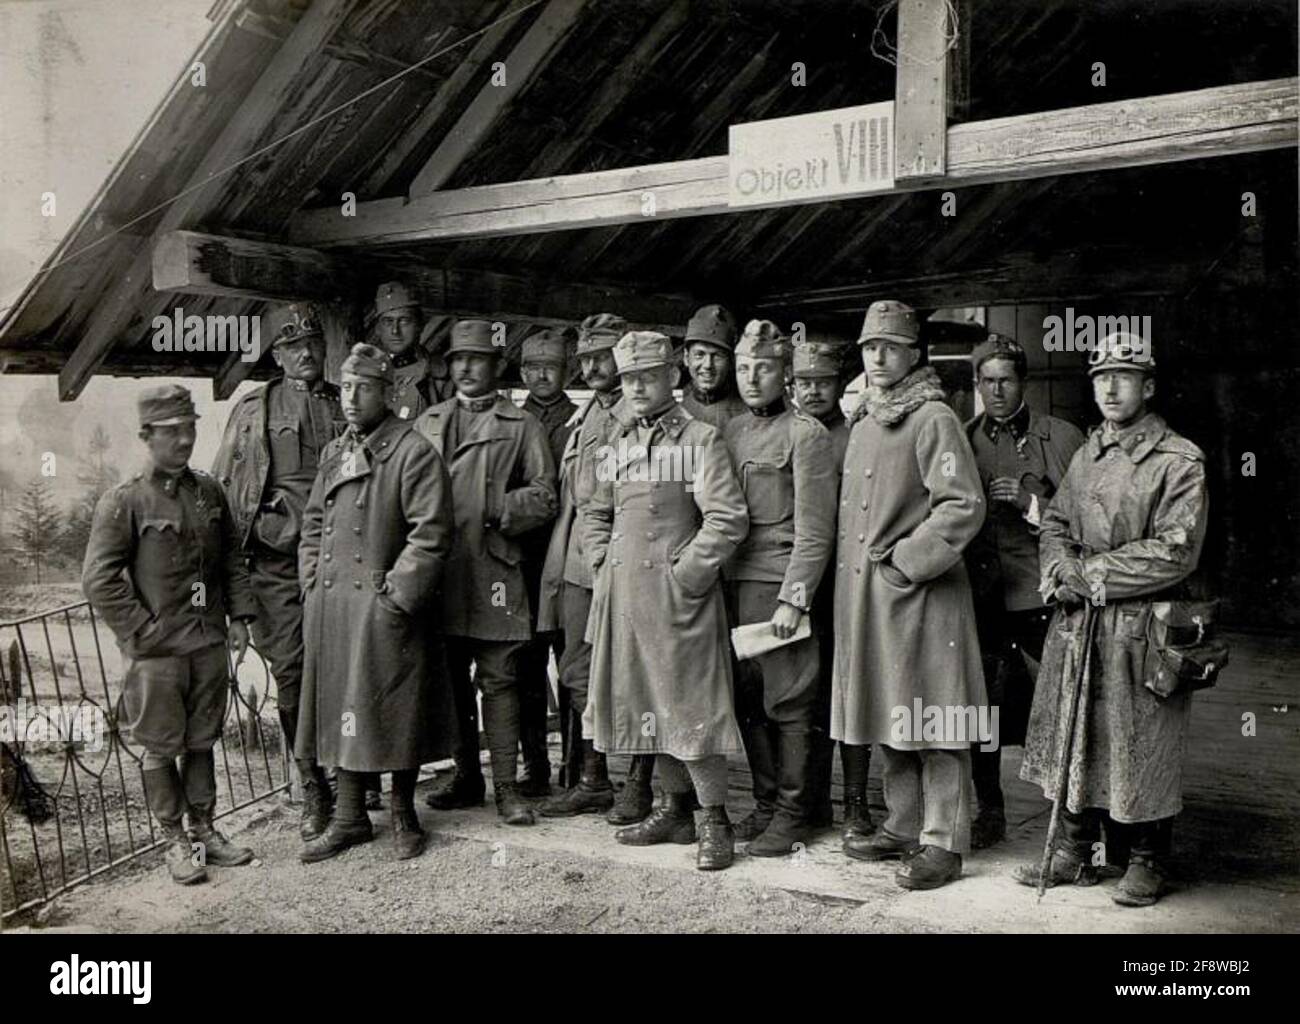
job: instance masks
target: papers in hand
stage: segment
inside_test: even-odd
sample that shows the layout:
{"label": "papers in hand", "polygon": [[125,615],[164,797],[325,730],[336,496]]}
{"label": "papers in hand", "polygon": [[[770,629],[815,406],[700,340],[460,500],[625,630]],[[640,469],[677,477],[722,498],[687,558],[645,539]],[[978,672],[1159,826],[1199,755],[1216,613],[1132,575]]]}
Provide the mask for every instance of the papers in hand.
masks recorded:
{"label": "papers in hand", "polygon": [[808,638],[811,633],[809,616],[805,613],[800,617],[799,624],[794,633],[787,639],[781,639],[776,636],[769,621],[758,622],[731,629],[731,638],[736,657],[741,660],[750,659],[783,646]]}

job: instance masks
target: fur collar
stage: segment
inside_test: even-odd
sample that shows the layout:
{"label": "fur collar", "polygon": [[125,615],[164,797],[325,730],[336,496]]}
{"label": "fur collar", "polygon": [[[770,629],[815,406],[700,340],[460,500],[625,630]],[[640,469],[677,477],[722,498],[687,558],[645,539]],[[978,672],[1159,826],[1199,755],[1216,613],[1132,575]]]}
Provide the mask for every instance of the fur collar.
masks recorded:
{"label": "fur collar", "polygon": [[929,401],[942,401],[946,398],[939,379],[933,367],[925,366],[913,371],[893,386],[887,389],[871,386],[865,389],[850,419],[853,424],[868,415],[883,426],[892,426],[902,421],[907,415]]}

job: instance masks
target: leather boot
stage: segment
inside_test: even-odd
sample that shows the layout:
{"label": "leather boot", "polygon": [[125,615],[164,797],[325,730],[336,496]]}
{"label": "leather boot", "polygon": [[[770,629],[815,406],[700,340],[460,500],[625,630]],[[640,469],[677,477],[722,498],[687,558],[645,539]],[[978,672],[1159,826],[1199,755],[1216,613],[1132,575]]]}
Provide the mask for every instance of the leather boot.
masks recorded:
{"label": "leather boot", "polygon": [[300,827],[300,836],[304,842],[308,842],[322,834],[328,825],[332,809],[333,802],[328,783],[323,770],[319,766],[299,759],[298,767],[303,793],[303,806]]}
{"label": "leather boot", "polygon": [[851,839],[866,839],[874,833],[874,827],[868,806],[867,789],[871,749],[870,745],[852,745],[841,743],[840,750],[844,779],[844,826],[842,837],[846,843]]}
{"label": "leather boot", "polygon": [[831,828],[835,822],[831,797],[831,788],[835,743],[824,728],[815,728],[811,734],[812,746],[812,755],[810,763],[808,787],[808,824],[811,829],[817,830]]}
{"label": "leather boot", "polygon": [[634,755],[623,787],[616,795],[611,809],[605,820],[612,825],[631,825],[645,820],[652,812],[654,801],[652,786],[655,756],[651,755]]}
{"label": "leather boot", "polygon": [[[1068,849],[1057,847],[1051,856],[1044,888],[1051,888],[1061,885],[1074,885],[1084,887],[1096,885],[1100,880],[1097,871],[1087,861]],[[1022,885],[1035,888],[1039,885],[1040,860],[1018,864],[1012,871],[1012,879]]]}
{"label": "leather boot", "polygon": [[165,860],[171,879],[179,884],[195,884],[206,880],[207,876],[203,861],[192,847],[190,839],[182,825],[184,802],[180,778],[173,762],[161,767],[143,770],[143,777],[147,804],[160,825],[163,836],[167,841]]}
{"label": "leather boot", "polygon": [[734,826],[736,839],[742,841],[753,840],[767,828],[773,817],[778,790],[778,772],[776,752],[776,744],[773,740],[774,729],[765,718],[748,722],[743,729],[742,736],[751,772],[753,793],[755,804],[753,811]]}
{"label": "leather boot", "polygon": [[231,843],[224,835],[213,827],[213,807],[209,805],[203,808],[191,808],[191,824],[189,835],[192,844],[200,844],[202,848],[199,853],[204,863],[221,867],[246,865],[254,859],[254,853],[251,849]]}
{"label": "leather boot", "polygon": [[373,828],[365,808],[365,776],[361,773],[340,769],[336,772],[338,788],[337,800],[333,817],[324,832],[318,837],[305,845],[300,852],[300,860],[305,863],[317,862],[336,856],[352,846],[371,841],[373,837]]}
{"label": "leather boot", "polygon": [[697,856],[697,868],[704,871],[721,870],[731,865],[734,860],[735,835],[724,805],[704,808],[699,830],[699,848]]}
{"label": "leather boot", "polygon": [[916,854],[921,848],[916,838],[896,837],[882,827],[868,837],[846,837],[843,842],[843,850],[848,856],[865,861],[876,861],[897,858],[906,859]]}
{"label": "leather boot", "polygon": [[1118,905],[1130,907],[1144,907],[1154,905],[1167,890],[1165,862],[1171,849],[1172,818],[1130,825],[1131,851],[1127,869],[1112,894],[1113,901]]}
{"label": "leather boot", "polygon": [[1001,789],[1000,770],[1001,750],[983,751],[976,744],[972,749],[972,771],[977,803],[977,812],[971,826],[971,845],[973,849],[982,849],[990,847],[1001,841],[1006,835],[1006,823],[1003,794]]}
{"label": "leather boot", "polygon": [[664,843],[689,844],[697,842],[697,835],[694,815],[690,808],[690,793],[664,793],[662,803],[643,821],[629,828],[620,829],[615,835],[615,840],[625,845],[643,846]]}
{"label": "leather boot", "polygon": [[781,731],[778,735],[779,763],[778,773],[779,781],[776,811],[770,822],[763,832],[750,841],[747,850],[750,856],[764,857],[787,856],[806,846],[810,836],[805,804],[809,771],[812,755],[812,735],[805,732]]}
{"label": "leather boot", "polygon": [[391,809],[390,818],[394,849],[397,859],[402,860],[418,856],[425,847],[426,835],[420,824],[414,805],[414,790],[418,770],[393,771],[392,776]]}
{"label": "leather boot", "polygon": [[925,845],[913,856],[906,859],[896,872],[896,882],[903,888],[911,890],[924,890],[935,889],[961,878],[962,858],[959,854],[931,845]]}
{"label": "leather boot", "polygon": [[453,774],[437,779],[425,798],[426,805],[437,810],[449,810],[470,808],[483,806],[485,802],[486,783],[477,763],[473,772],[463,771],[459,764]]}
{"label": "leather boot", "polygon": [[495,803],[500,817],[505,824],[523,826],[535,824],[535,817],[531,808],[523,799],[515,782],[499,782],[494,780],[493,786]]}
{"label": "leather boot", "polygon": [[605,755],[594,749],[593,740],[582,740],[584,754],[582,773],[577,785],[543,804],[540,809],[540,815],[547,817],[566,817],[586,813],[603,813],[610,810],[614,802],[613,788],[608,778]]}

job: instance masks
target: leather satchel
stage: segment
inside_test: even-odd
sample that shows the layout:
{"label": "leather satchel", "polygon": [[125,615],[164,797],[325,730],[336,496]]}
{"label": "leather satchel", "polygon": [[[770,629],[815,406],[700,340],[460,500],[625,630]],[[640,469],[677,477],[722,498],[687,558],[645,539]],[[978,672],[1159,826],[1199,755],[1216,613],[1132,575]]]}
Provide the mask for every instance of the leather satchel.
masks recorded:
{"label": "leather satchel", "polygon": [[1177,692],[1189,692],[1213,686],[1221,670],[1229,662],[1229,648],[1215,635],[1219,600],[1202,601],[1160,601],[1153,603],[1147,629],[1148,651],[1145,666],[1144,686],[1159,697],[1166,698]]}

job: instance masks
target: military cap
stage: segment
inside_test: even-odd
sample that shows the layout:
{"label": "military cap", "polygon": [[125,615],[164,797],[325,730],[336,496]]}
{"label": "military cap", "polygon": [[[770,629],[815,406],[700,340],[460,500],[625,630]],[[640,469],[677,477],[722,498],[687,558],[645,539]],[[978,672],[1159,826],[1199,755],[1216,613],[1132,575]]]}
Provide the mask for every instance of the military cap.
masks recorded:
{"label": "military cap", "polygon": [[195,411],[191,394],[188,388],[177,384],[167,384],[148,388],[141,393],[137,401],[140,427],[154,425],[163,426],[196,421],[199,417]]}
{"label": "military cap", "polygon": [[894,300],[881,300],[872,303],[866,313],[858,342],[860,346],[872,340],[879,339],[915,346],[919,341],[919,324],[915,311],[904,303]]}
{"label": "military cap", "polygon": [[1010,360],[1015,364],[1020,375],[1024,376],[1027,372],[1027,355],[1023,347],[1013,338],[1007,335],[994,332],[988,335],[987,339],[975,348],[971,355],[972,370],[977,374],[981,365],[990,359],[998,358]]}
{"label": "military cap", "polygon": [[341,373],[377,379],[391,384],[394,380],[393,369],[391,359],[387,353],[378,347],[363,342],[354,345],[349,356],[344,361],[341,368]]}
{"label": "military cap", "polygon": [[1109,370],[1133,370],[1154,375],[1155,365],[1149,340],[1134,332],[1118,331],[1107,335],[1094,349],[1089,358],[1089,376]]}
{"label": "military cap", "polygon": [[793,376],[798,377],[812,378],[823,377],[839,378],[842,371],[841,351],[835,346],[820,342],[806,342],[793,348]]}
{"label": "military cap", "polygon": [[744,356],[750,358],[768,358],[789,360],[791,346],[789,340],[777,325],[771,321],[754,319],[748,322],[735,349],[736,356]]}
{"label": "military cap", "polygon": [[378,287],[375,300],[376,316],[395,310],[412,307],[419,307],[420,304],[411,291],[402,281],[385,282]]}
{"label": "military cap", "polygon": [[687,345],[693,342],[702,342],[722,348],[729,352],[733,351],[737,337],[737,324],[733,315],[723,306],[716,304],[710,304],[698,308],[689,320],[684,340]]}
{"label": "military cap", "polygon": [[[458,320],[452,328],[450,343],[446,351],[448,357],[460,352],[499,355],[503,354],[504,336],[503,330],[498,334],[493,322],[479,319]],[[501,337],[501,344],[494,343],[497,337]]]}
{"label": "military cap", "polygon": [[628,330],[626,321],[616,314],[600,313],[588,317],[581,322],[577,343],[576,352],[579,356],[613,348],[618,341]]}
{"label": "military cap", "polygon": [[267,317],[267,323],[272,348],[285,344],[295,342],[302,338],[312,336],[323,336],[323,321],[318,308],[312,304],[299,302],[274,307]]}
{"label": "military cap", "polygon": [[666,335],[652,331],[632,331],[623,335],[613,349],[617,371],[621,374],[635,372],[673,364],[674,358],[672,342]]}
{"label": "military cap", "polygon": [[568,346],[565,338],[560,331],[548,328],[535,333],[524,340],[521,352],[521,364],[536,363],[547,363],[562,367],[566,365],[568,360]]}

